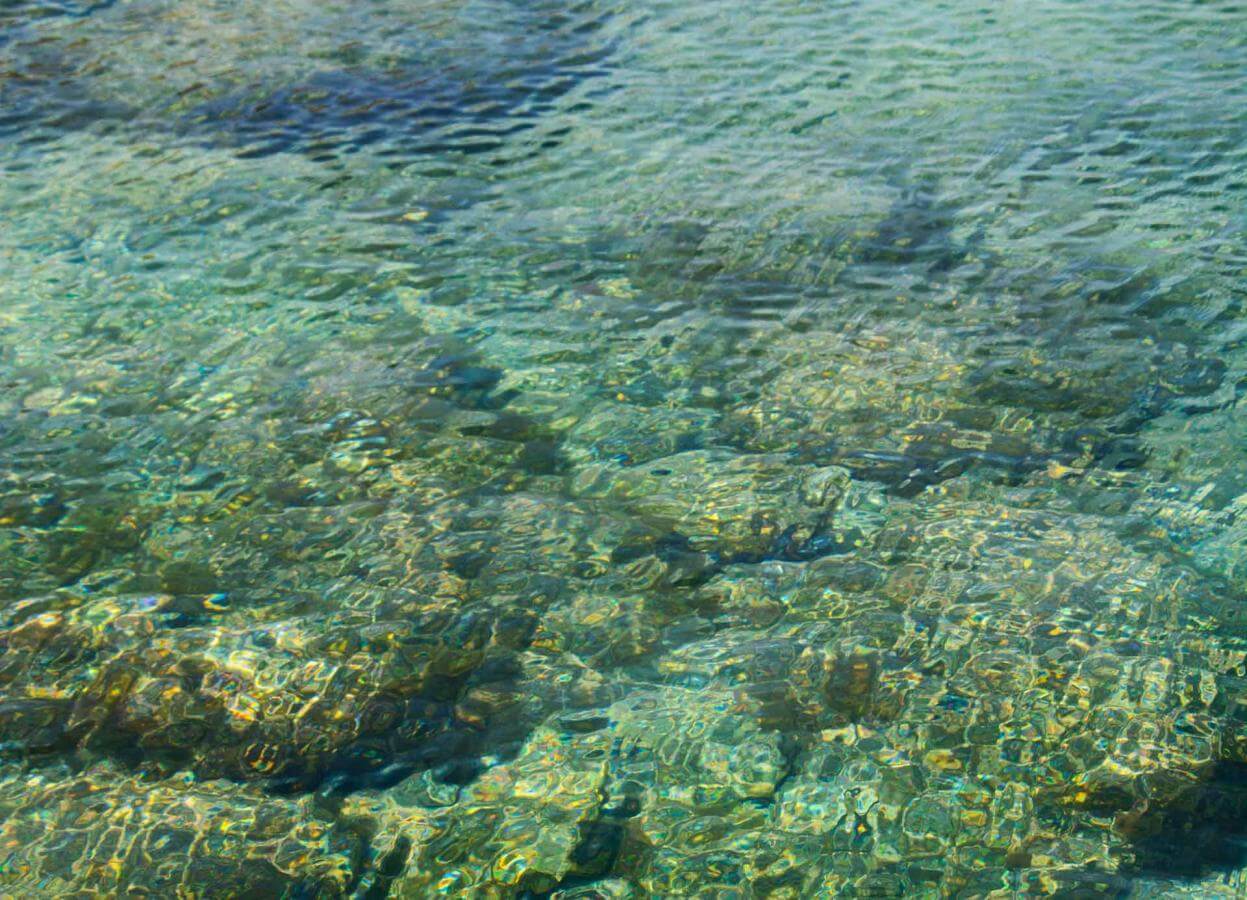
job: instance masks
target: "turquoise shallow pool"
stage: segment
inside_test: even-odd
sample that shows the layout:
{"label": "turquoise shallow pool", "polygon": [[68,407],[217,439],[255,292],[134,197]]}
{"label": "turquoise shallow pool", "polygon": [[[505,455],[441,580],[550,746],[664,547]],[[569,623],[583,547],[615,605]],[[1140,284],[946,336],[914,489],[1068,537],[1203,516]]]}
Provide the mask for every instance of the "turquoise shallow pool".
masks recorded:
{"label": "turquoise shallow pool", "polygon": [[1247,345],[1247,9],[1232,2],[839,3],[498,0],[332,3],[297,0],[17,0],[0,6],[0,897],[177,897],[1242,897],[1247,879]]}

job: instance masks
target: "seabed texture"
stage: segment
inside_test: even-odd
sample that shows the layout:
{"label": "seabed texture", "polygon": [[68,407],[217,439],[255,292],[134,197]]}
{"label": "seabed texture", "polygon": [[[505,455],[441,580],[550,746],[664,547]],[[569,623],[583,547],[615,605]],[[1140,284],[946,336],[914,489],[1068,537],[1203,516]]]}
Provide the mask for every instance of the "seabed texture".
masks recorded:
{"label": "seabed texture", "polygon": [[538,0],[203,0],[15,0],[0,7],[0,897],[936,898],[1247,897],[1247,424],[1247,9],[1231,0],[977,3]]}

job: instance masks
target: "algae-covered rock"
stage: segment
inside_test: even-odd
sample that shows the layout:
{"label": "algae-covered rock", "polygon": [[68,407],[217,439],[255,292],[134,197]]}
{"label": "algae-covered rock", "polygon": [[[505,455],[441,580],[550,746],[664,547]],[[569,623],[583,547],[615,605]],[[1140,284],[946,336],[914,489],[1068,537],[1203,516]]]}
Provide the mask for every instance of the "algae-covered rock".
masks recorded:
{"label": "algae-covered rock", "polygon": [[273,798],[256,789],[219,781],[197,782],[190,776],[151,783],[102,764],[72,774],[59,770],[8,773],[0,784],[0,805],[4,812],[0,843],[6,858],[5,891],[17,896],[77,896],[84,895],[214,897],[310,895],[345,898],[362,871],[365,844],[361,836],[318,811],[312,799]]}
{"label": "algae-covered rock", "polygon": [[458,892],[500,897],[553,890],[570,874],[596,871],[602,862],[597,857],[595,823],[603,800],[602,787],[608,762],[609,738],[595,733],[570,736],[551,729],[538,729],[512,761],[493,768],[459,792],[455,802],[427,813],[402,805],[385,804],[377,821],[382,847],[404,838],[412,844],[405,870],[390,884],[390,896],[405,898],[425,897],[438,892]]}
{"label": "algae-covered rock", "polygon": [[131,758],[137,754],[161,772],[187,767],[202,776],[244,780],[283,779],[296,784],[313,784],[331,772],[365,773],[397,764],[420,768],[462,755],[493,720],[514,721],[513,677],[504,660],[514,653],[506,617],[497,619],[498,629],[477,615],[407,606],[408,620],[377,620],[342,612],[335,627],[319,628],[289,618],[279,627],[254,623],[247,633],[204,622],[188,628],[188,613],[210,618],[214,598],[202,599],[195,608],[167,594],[96,602],[67,610],[32,613],[0,637],[10,701],[0,718],[8,744],[30,753],[77,746]]}

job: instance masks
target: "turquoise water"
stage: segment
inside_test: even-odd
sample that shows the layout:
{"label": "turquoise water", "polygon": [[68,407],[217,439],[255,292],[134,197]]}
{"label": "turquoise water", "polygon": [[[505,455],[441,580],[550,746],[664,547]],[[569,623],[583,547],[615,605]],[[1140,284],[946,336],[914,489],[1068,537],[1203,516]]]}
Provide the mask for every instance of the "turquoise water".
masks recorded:
{"label": "turquoise water", "polygon": [[1247,890],[1247,444],[1238,403],[1247,385],[1247,9],[1230,2],[841,3],[494,0],[339,3],[16,0],[0,8],[0,896],[204,897],[1239,897]]}

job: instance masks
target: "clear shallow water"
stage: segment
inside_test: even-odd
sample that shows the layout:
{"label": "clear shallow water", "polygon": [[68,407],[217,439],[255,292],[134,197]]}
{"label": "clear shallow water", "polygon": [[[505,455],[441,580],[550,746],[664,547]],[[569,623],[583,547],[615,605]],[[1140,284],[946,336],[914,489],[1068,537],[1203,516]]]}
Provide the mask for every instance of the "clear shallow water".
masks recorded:
{"label": "clear shallow water", "polygon": [[653,3],[180,4],[119,0],[101,5],[16,3],[0,7],[0,395],[2,891],[18,897],[110,893],[204,896],[1237,896],[1243,889],[1247,662],[1242,512],[1247,491],[1241,416],[1247,138],[1244,10],[1228,3],[968,4]]}

